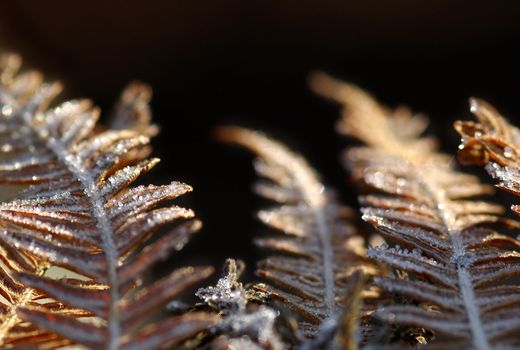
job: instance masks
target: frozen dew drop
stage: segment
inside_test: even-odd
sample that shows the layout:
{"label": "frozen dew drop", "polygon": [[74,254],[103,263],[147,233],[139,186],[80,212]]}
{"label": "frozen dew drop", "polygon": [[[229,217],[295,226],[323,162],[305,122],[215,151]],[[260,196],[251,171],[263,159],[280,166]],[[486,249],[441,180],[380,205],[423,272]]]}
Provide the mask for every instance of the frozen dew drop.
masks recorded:
{"label": "frozen dew drop", "polygon": [[8,144],[5,144],[1,146],[1,150],[4,152],[8,152],[12,151],[13,148],[12,145]]}
{"label": "frozen dew drop", "polygon": [[1,109],[1,114],[6,117],[10,117],[12,114],[13,110],[11,106],[9,105],[4,105]]}
{"label": "frozen dew drop", "polygon": [[503,153],[504,157],[509,158],[511,158],[513,155],[513,151],[511,147],[507,146],[506,146]]}

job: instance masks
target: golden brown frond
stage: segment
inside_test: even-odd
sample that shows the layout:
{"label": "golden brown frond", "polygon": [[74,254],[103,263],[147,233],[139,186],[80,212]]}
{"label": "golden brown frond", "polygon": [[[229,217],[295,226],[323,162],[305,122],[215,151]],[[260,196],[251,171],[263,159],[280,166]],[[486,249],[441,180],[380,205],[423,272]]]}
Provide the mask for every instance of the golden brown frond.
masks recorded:
{"label": "golden brown frond", "polygon": [[480,183],[477,178],[454,170],[449,156],[437,152],[432,141],[418,137],[426,125],[424,117],[416,118],[407,109],[399,108],[393,111],[381,106],[358,88],[320,74],[313,81],[314,89],[344,105],[340,130],[365,142],[365,147],[351,148],[346,155],[346,165],[355,177],[372,193],[361,197],[363,217],[389,239],[401,246],[392,247],[384,246],[369,249],[369,256],[398,270],[406,272],[407,278],[375,278],[376,284],[389,291],[415,300],[417,304],[401,305],[386,305],[376,312],[377,317],[387,322],[425,328],[437,332],[437,340],[431,344],[444,349],[472,348],[481,350],[517,348],[520,344],[515,334],[520,328],[520,288],[502,281],[520,273],[520,245],[518,241],[494,231],[488,224],[503,222],[501,206],[469,198],[490,193],[490,188]]}
{"label": "golden brown frond", "polygon": [[280,206],[259,212],[258,216],[265,224],[282,232],[290,237],[284,238],[277,237],[258,240],[257,244],[261,247],[270,249],[281,254],[267,258],[259,263],[258,275],[271,281],[282,289],[266,287],[265,291],[274,299],[282,302],[304,317],[305,321],[300,323],[301,330],[310,337],[315,336],[320,325],[327,319],[337,317],[341,310],[342,300],[345,295],[351,274],[358,269],[364,269],[368,273],[373,273],[374,269],[359,253],[363,251],[363,240],[345,219],[348,210],[337,202],[333,193],[321,183],[317,174],[302,157],[296,154],[283,145],[257,132],[239,128],[230,127],[221,129],[219,134],[222,139],[245,146],[260,157],[255,164],[256,172],[267,180],[258,182],[255,188],[259,194],[280,204]]}
{"label": "golden brown frond", "polygon": [[[9,184],[23,183],[31,186],[11,200],[0,204],[1,244],[6,250],[15,248],[22,258],[32,259],[68,269],[88,278],[87,283],[74,283],[70,280],[58,280],[41,274],[39,265],[17,270],[10,277],[25,287],[28,300],[37,295],[32,290],[44,292],[68,307],[85,310],[102,321],[94,323],[71,314],[50,312],[48,308],[34,307],[34,303],[16,301],[18,315],[42,328],[59,334],[73,342],[97,349],[152,349],[181,342],[215,323],[214,316],[202,313],[187,314],[147,325],[150,316],[160,307],[188,287],[211,273],[211,267],[189,267],[176,270],[169,275],[149,285],[139,286],[144,272],[171,252],[182,248],[190,235],[201,227],[191,210],[166,204],[171,200],[191,190],[190,186],[176,182],[166,185],[129,187],[132,183],[158,163],[158,159],[147,159],[150,149],[148,136],[154,129],[148,126],[146,103],[150,94],[146,87],[135,85],[125,92],[115,117],[118,124],[131,129],[110,129],[100,132],[95,129],[99,111],[87,101],[68,101],[52,108],[48,107],[61,88],[58,84],[43,83],[39,73],[17,74],[20,59],[10,55],[0,73],[1,144],[0,183]],[[150,236],[165,224],[184,221],[156,241],[149,243]]]}

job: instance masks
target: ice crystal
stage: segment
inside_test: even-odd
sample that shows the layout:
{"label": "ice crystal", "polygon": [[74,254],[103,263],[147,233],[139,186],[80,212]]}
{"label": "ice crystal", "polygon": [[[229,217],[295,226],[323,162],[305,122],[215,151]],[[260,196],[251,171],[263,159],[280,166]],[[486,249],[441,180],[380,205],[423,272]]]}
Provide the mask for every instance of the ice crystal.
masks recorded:
{"label": "ice crystal", "polygon": [[242,285],[238,280],[240,273],[240,271],[235,260],[229,259],[226,264],[227,274],[223,277],[219,279],[216,286],[212,286],[205,288],[201,288],[196,292],[196,296],[212,307],[225,313],[232,313],[238,311],[244,311],[247,303],[247,297],[246,292]]}
{"label": "ice crystal", "polygon": [[227,259],[225,267],[225,276],[218,280],[217,285],[199,289],[195,294],[211,307],[220,312],[223,316],[222,320],[211,330],[215,333],[222,333],[230,337],[244,340],[247,336],[257,347],[276,350],[283,348],[281,341],[275,330],[274,323],[278,316],[278,312],[264,305],[247,308],[252,291],[248,292],[239,281],[239,277],[244,267],[243,262],[232,259]]}

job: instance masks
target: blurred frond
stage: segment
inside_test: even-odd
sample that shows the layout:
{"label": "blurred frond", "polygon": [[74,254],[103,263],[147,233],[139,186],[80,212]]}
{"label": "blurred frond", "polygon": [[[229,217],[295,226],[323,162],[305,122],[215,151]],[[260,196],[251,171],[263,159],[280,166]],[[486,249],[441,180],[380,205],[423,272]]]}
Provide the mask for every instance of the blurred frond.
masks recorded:
{"label": "blurred frond", "polygon": [[341,312],[350,277],[356,270],[363,270],[368,274],[375,274],[375,268],[364,256],[364,242],[347,220],[350,211],[338,203],[332,191],[321,183],[317,174],[302,157],[296,154],[280,143],[272,140],[257,132],[239,128],[230,127],[221,129],[219,134],[222,139],[245,146],[260,157],[255,164],[255,171],[265,179],[258,182],[254,188],[260,195],[279,203],[277,207],[260,211],[258,215],[261,221],[267,225],[284,233],[286,236],[256,240],[259,246],[280,253],[259,262],[258,275],[271,281],[280,288],[256,286],[269,294],[271,298],[281,302],[302,316],[303,320],[300,324],[300,330],[307,336],[312,338],[316,335],[321,324],[329,318],[336,318]]}

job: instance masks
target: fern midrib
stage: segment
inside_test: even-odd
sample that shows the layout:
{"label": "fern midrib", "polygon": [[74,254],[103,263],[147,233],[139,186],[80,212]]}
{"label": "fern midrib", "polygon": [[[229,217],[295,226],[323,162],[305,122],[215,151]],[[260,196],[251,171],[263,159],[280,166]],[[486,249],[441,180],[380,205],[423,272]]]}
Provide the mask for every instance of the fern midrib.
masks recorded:
{"label": "fern midrib", "polygon": [[451,238],[453,249],[453,253],[451,259],[455,263],[458,277],[460,293],[469,322],[471,331],[473,344],[477,350],[491,350],[481,319],[479,306],[476,304],[475,293],[471,277],[471,273],[469,269],[470,263],[466,263],[462,261],[466,255],[466,251],[462,239],[460,229],[456,223],[456,218],[452,212],[448,210],[451,201],[446,196],[444,189],[436,183],[434,176],[434,172],[428,172],[428,167],[423,167],[419,166],[418,169],[420,174],[419,178],[425,184],[428,191],[436,204],[436,208]]}
{"label": "fern midrib", "polygon": [[82,165],[79,159],[68,151],[59,141],[52,137],[50,137],[40,128],[32,122],[30,115],[24,115],[24,120],[30,127],[34,133],[44,141],[46,145],[65,166],[69,171],[82,185],[83,191],[89,200],[93,215],[96,220],[96,224],[101,234],[103,251],[105,255],[107,266],[107,274],[108,284],[110,288],[110,302],[108,322],[107,326],[109,337],[107,348],[109,350],[117,350],[119,347],[119,341],[121,334],[118,302],[120,298],[119,291],[119,281],[117,273],[118,258],[117,247],[113,239],[114,233],[107,215],[104,209],[104,201],[97,190],[96,181]]}
{"label": "fern midrib", "polygon": [[[17,313],[16,309],[20,307],[25,307],[31,301],[34,296],[35,289],[31,288],[26,288],[19,298],[18,298],[16,303],[10,305],[9,310],[7,314],[5,319],[0,326],[0,345],[5,344],[5,339],[8,335],[10,330],[17,324],[20,319]],[[34,274],[38,276],[42,276],[45,272],[49,264],[43,263],[38,263],[36,270]]]}
{"label": "fern midrib", "polygon": [[324,301],[327,311],[327,316],[330,317],[334,315],[336,311],[335,298],[334,256],[331,239],[333,234],[328,226],[324,209],[326,199],[323,193],[324,191],[323,185],[317,180],[315,175],[309,172],[306,167],[296,164],[296,170],[294,170],[295,178],[297,185],[300,189],[303,195],[304,200],[312,210],[316,225],[319,240],[322,250],[322,265],[325,288],[325,296]]}

